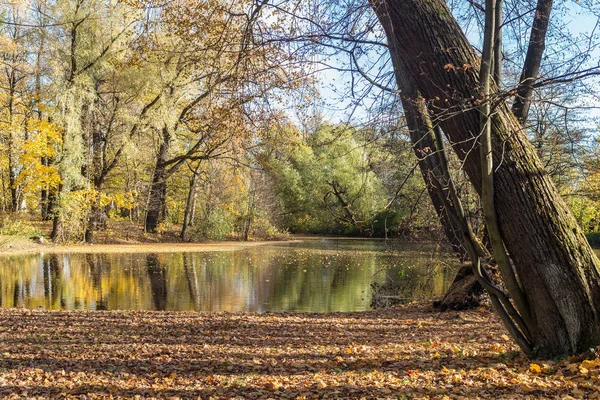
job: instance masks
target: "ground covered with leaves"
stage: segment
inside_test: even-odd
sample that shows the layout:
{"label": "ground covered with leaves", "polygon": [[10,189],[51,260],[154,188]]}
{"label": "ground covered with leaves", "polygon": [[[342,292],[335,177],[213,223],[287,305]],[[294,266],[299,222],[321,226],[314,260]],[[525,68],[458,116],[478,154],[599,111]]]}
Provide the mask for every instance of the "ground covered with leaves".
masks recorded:
{"label": "ground covered with leaves", "polygon": [[552,361],[531,361],[522,355],[505,334],[497,318],[486,309],[464,312],[437,313],[428,310],[426,305],[414,304],[385,310],[360,313],[308,314],[263,314],[237,313],[36,311],[13,309],[0,311],[0,398],[19,398],[111,398],[281,398],[302,399],[325,398],[596,398],[600,396],[600,360],[589,354]]}

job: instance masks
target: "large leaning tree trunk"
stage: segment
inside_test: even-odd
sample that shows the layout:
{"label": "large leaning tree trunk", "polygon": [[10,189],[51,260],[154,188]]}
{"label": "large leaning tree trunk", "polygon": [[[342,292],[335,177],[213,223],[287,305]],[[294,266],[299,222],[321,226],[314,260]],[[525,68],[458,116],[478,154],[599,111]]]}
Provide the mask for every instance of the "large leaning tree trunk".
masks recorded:
{"label": "large leaning tree trunk", "polygon": [[[454,252],[461,262],[467,261],[468,257],[467,247],[464,241],[462,227],[457,219],[458,211],[456,210],[458,198],[453,199],[449,192],[451,183],[443,146],[437,143],[435,133],[424,101],[413,80],[408,76],[402,63],[395,62],[398,79],[398,86],[402,88],[401,100],[414,152],[418,160],[420,170],[426,184],[427,190],[446,237]],[[479,306],[483,292],[483,288],[478,281],[469,263],[465,263],[460,269],[452,283],[441,299],[434,302],[434,306],[441,311],[449,309],[461,310]]]}
{"label": "large leaning tree trunk", "polygon": [[451,285],[441,298],[433,303],[434,307],[442,311],[450,309],[455,310],[462,310],[480,306],[484,290],[474,274],[471,264],[466,262],[469,258],[467,248],[463,236],[463,230],[456,218],[457,214],[456,205],[449,193],[449,186],[447,166],[439,159],[444,156],[444,150],[436,143],[434,131],[422,98],[410,81],[405,81],[403,86],[402,102],[413,148],[419,164],[419,168],[426,184],[427,190],[446,237],[456,255],[463,264],[457,273]]}
{"label": "large leaning tree trunk", "polygon": [[[417,87],[416,83],[411,77],[405,64],[394,50],[396,44],[390,19],[381,19],[381,23],[388,36],[388,43],[394,67],[397,85],[401,90],[400,99],[414,152],[429,195],[446,237],[456,256],[463,264],[457,273],[451,285],[440,299],[433,302],[434,307],[441,311],[451,310],[462,310],[480,306],[484,291],[475,274],[469,261],[468,247],[463,236],[465,233],[471,237],[481,258],[489,255],[486,249],[475,237],[464,215],[460,201],[449,172],[448,162],[441,134],[433,125],[425,101]],[[458,215],[463,215],[462,220]]]}
{"label": "large leaning tree trunk", "polygon": [[[494,105],[492,148],[496,168],[494,172],[495,206],[502,240],[513,264],[526,301],[525,308],[519,309],[525,320],[532,345],[540,357],[581,352],[600,343],[600,263],[594,254],[576,221],[541,164],[520,125],[503,100],[499,98]],[[375,0],[372,5],[380,20],[389,20],[396,45],[393,49],[404,63],[428,104],[435,123],[441,126],[475,188],[481,195],[482,179],[479,154],[480,114],[477,109],[479,102],[479,69],[480,61],[443,0]]]}

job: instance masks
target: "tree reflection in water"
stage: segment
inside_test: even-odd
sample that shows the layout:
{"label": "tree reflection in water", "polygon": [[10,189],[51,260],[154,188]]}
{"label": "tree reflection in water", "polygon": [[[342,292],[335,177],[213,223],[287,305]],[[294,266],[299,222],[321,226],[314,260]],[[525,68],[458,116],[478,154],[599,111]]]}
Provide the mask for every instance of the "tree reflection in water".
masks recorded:
{"label": "tree reflection in water", "polygon": [[395,252],[386,252],[381,241],[326,240],[262,246],[233,251],[161,254],[78,254],[5,256],[0,258],[0,304],[4,307],[16,307],[58,309],[136,309],[222,311],[301,311],[314,312],[337,311],[356,311],[369,309],[372,281],[381,283],[400,278],[406,285],[402,295],[408,298],[429,298],[442,293],[451,281],[454,269],[443,267],[452,258],[438,254],[432,257],[432,247],[408,245]]}

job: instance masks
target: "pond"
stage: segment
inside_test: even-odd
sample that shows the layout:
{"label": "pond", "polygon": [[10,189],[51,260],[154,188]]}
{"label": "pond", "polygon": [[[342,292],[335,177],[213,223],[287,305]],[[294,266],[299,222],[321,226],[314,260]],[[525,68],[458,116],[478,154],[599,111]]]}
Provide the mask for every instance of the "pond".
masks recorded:
{"label": "pond", "polygon": [[407,300],[432,298],[443,293],[452,281],[457,265],[453,258],[432,245],[400,244],[390,245],[378,240],[330,239],[310,239],[291,242],[280,242],[235,250],[175,253],[128,253],[17,255],[0,257],[0,306],[36,309],[146,310],[242,311],[275,312],[291,311],[298,312],[362,311],[370,308],[372,283],[397,282],[401,289],[401,296]]}

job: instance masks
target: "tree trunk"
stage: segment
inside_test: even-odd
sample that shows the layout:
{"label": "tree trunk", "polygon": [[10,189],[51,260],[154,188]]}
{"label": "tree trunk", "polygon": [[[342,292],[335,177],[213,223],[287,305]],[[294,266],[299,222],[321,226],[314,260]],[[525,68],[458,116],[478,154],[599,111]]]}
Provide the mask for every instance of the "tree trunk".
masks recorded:
{"label": "tree trunk", "polygon": [[524,125],[528,115],[531,102],[531,98],[535,81],[538,76],[540,66],[545,47],[545,40],[547,33],[551,11],[553,6],[553,0],[538,0],[530,37],[528,48],[517,91],[516,97],[512,107],[512,111],[522,125]]}
{"label": "tree trunk", "polygon": [[244,221],[243,232],[243,240],[248,241],[253,220],[255,216],[256,202],[256,189],[252,188],[249,193],[248,206],[247,210],[248,212],[246,220]]}
{"label": "tree trunk", "polygon": [[[585,351],[600,342],[600,279],[599,262],[567,206],[559,194],[517,121],[504,102],[499,101],[494,110],[492,147],[494,158],[495,205],[502,239],[511,258],[527,299],[531,319],[527,324],[539,356],[551,356]],[[477,107],[480,62],[443,0],[384,0],[373,5],[380,20],[390,19],[397,46],[393,49],[407,66],[420,91],[430,103],[429,109],[446,134],[476,190],[481,194],[482,184],[479,151],[480,116]]]}
{"label": "tree trunk", "polygon": [[[46,184],[41,188],[40,199],[40,209],[41,215],[43,220],[46,221],[50,219],[49,208],[48,189]],[[44,166],[48,166],[48,161],[47,157],[41,157],[41,164]]]}
{"label": "tree trunk", "polygon": [[10,191],[11,207],[10,211],[15,212],[19,211],[19,200],[18,202],[19,193],[17,184],[16,163],[17,156],[16,141],[13,123],[15,89],[14,75],[9,75],[9,83],[10,87],[8,93],[9,97],[8,106],[8,149],[7,147],[8,159],[9,185]]}
{"label": "tree trunk", "polygon": [[184,241],[186,240],[186,235],[188,227],[191,226],[191,222],[193,217],[193,211],[195,200],[197,188],[197,180],[199,169],[199,164],[196,169],[192,171],[192,176],[190,181],[190,185],[185,207],[183,223],[182,229],[180,235],[181,240]]}
{"label": "tree trunk", "polygon": [[[438,216],[446,237],[454,252],[461,262],[466,262],[468,258],[468,252],[463,236],[463,227],[458,224],[457,217],[461,212],[456,209],[455,201],[461,201],[454,192],[455,197],[454,202],[450,190],[450,179],[444,146],[436,143],[436,137],[425,102],[401,59],[396,54],[392,49],[392,59],[397,79],[397,84],[401,91],[401,100],[410,134],[411,142],[430,198]],[[456,310],[462,310],[480,306],[484,291],[473,272],[470,264],[462,266],[456,275],[453,282],[441,299],[433,302],[434,307],[442,311],[449,309]],[[391,27],[389,19],[381,21],[389,37],[389,45],[391,49],[395,47],[394,38],[390,35]],[[480,245],[482,256],[486,250]]]}
{"label": "tree trunk", "polygon": [[62,221],[61,221],[58,208],[60,207],[57,203],[59,197],[63,191],[63,185],[59,184],[58,190],[53,194],[52,201],[52,208],[51,212],[52,218],[52,223],[51,240],[54,242],[58,242],[62,234]]}
{"label": "tree trunk", "polygon": [[[35,98],[36,114],[38,121],[42,122],[43,115],[41,106],[42,92],[41,78],[42,72],[42,56],[45,46],[45,36],[42,29],[40,33],[39,45],[36,57],[35,82]],[[41,189],[40,196],[40,209],[43,220],[49,220],[49,209],[48,188],[45,182]],[[41,165],[46,167],[49,166],[49,160],[47,156],[41,156]]]}
{"label": "tree trunk", "polygon": [[196,190],[194,191],[194,195],[192,201],[191,212],[189,220],[189,226],[191,227],[195,226],[195,221],[198,196],[198,189],[196,185]]}
{"label": "tree trunk", "polygon": [[[92,131],[90,144],[90,148],[92,156],[91,164],[88,168],[91,183],[93,184],[93,189],[97,192],[97,197],[89,212],[85,235],[85,242],[91,244],[94,240],[94,234],[104,223],[104,211],[101,206],[101,195],[108,170],[107,172],[104,165],[106,146],[106,140],[98,124],[94,115],[90,116]],[[98,87],[95,89],[98,91]]]}
{"label": "tree trunk", "polygon": [[98,194],[98,196],[91,207],[88,215],[88,219],[84,237],[86,243],[91,244],[94,242],[94,235],[97,230],[101,227],[106,225],[106,215],[104,210],[101,204],[101,199],[100,195],[104,185],[103,181],[95,184],[95,188]]}
{"label": "tree trunk", "polygon": [[474,274],[471,262],[462,266],[457,273],[452,283],[440,300],[434,301],[433,306],[441,311],[452,310],[462,310],[475,308],[481,305],[484,290]]}
{"label": "tree trunk", "polygon": [[171,137],[167,127],[162,130],[163,138],[157,155],[157,159],[153,175],[152,185],[150,191],[147,211],[145,223],[145,228],[146,232],[155,232],[158,225],[164,219],[165,215],[167,169],[165,164],[169,147],[170,147]]}

